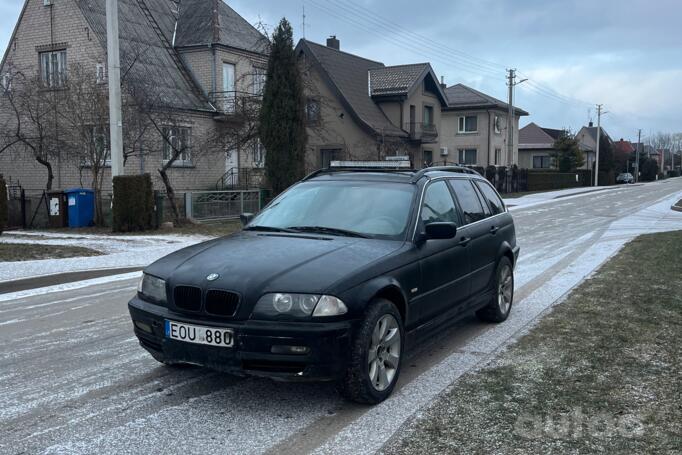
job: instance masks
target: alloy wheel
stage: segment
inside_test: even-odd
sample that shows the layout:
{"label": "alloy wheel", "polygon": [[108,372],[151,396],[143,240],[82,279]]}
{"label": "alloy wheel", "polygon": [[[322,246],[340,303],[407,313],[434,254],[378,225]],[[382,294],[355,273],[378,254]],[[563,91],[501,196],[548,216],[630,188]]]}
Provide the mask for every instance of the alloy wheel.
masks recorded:
{"label": "alloy wheel", "polygon": [[378,391],[384,391],[391,385],[396,375],[400,361],[401,349],[401,337],[399,325],[394,316],[390,314],[384,314],[377,322],[373,331],[368,354],[368,372],[370,381],[374,389]]}
{"label": "alloy wheel", "polygon": [[513,290],[513,278],[510,266],[506,264],[501,268],[498,283],[498,304],[500,312],[504,315],[506,315],[510,308],[512,302]]}

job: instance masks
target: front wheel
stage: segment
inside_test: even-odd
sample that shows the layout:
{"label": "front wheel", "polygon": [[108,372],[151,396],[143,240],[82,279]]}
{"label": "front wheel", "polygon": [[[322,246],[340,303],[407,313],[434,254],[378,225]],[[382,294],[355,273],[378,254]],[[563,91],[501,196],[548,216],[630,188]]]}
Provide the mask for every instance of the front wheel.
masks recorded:
{"label": "front wheel", "polygon": [[376,404],[386,399],[391,393],[394,388],[399,376],[404,345],[404,331],[401,317],[395,305],[387,299],[376,299],[369,305],[353,342],[350,362],[338,386],[340,394],[348,400],[366,404]]}
{"label": "front wheel", "polygon": [[500,259],[497,265],[495,279],[494,294],[489,304],[476,312],[476,314],[482,321],[499,323],[506,320],[510,312],[513,301],[514,286],[513,267],[509,258],[505,256]]}

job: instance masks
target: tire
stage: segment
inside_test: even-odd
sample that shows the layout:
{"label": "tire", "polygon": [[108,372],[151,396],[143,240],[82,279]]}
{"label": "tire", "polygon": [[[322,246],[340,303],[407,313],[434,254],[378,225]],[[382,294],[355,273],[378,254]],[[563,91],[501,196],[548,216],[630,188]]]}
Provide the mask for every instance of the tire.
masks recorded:
{"label": "tire", "polygon": [[[367,307],[364,318],[359,327],[352,342],[351,356],[347,368],[337,386],[340,394],[349,401],[365,404],[376,404],[386,399],[392,392],[399,377],[404,351],[404,333],[403,322],[399,312],[394,304],[386,299],[375,299]],[[382,329],[385,334],[381,337]]]}
{"label": "tire", "polygon": [[494,288],[494,294],[489,304],[476,312],[477,317],[483,321],[487,322],[498,323],[505,321],[508,317],[513,303],[514,283],[513,267],[509,258],[505,256],[500,259],[497,265],[495,273]]}

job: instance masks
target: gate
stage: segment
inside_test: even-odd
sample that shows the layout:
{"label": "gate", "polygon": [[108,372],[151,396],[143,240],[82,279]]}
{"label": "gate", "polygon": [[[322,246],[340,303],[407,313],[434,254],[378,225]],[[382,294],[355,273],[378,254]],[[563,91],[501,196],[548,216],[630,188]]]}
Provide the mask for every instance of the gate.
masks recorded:
{"label": "gate", "polygon": [[185,202],[186,216],[197,221],[207,221],[238,218],[243,213],[256,213],[260,210],[261,206],[260,190],[228,190],[226,191],[197,191],[185,193]]}
{"label": "gate", "polygon": [[15,229],[26,228],[26,201],[25,190],[19,185],[12,185],[7,186],[8,204],[8,218],[7,229]]}

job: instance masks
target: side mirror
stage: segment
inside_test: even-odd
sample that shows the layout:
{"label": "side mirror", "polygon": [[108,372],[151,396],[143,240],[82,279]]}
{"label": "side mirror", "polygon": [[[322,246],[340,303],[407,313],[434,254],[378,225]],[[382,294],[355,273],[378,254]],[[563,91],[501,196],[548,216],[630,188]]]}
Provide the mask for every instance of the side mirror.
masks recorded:
{"label": "side mirror", "polygon": [[426,240],[437,239],[451,239],[455,237],[457,231],[457,227],[455,223],[451,222],[434,222],[426,224],[424,227],[425,231],[425,236]]}
{"label": "side mirror", "polygon": [[243,213],[240,215],[240,219],[242,226],[246,226],[254,217],[254,214],[252,213]]}

